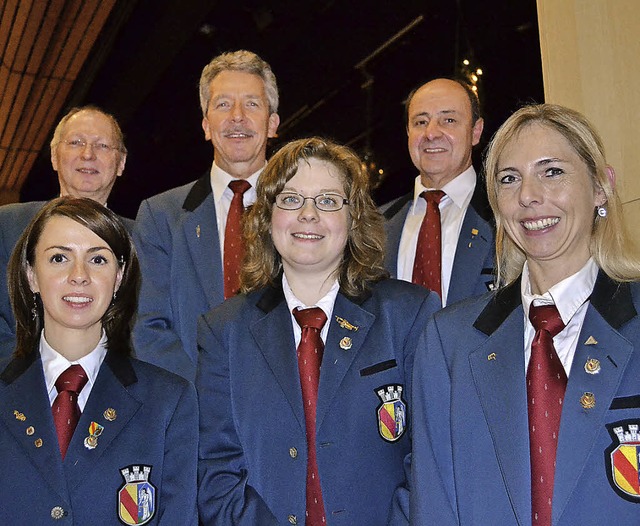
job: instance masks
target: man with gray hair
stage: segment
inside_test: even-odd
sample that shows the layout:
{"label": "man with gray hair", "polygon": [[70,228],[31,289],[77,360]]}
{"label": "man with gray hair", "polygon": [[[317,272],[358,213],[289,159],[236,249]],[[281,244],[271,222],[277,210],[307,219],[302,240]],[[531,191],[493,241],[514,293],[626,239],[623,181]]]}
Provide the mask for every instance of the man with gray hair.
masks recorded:
{"label": "man with gray hair", "polygon": [[[122,131],[115,117],[92,105],[73,108],[62,118],[56,127],[50,144],[52,168],[57,172],[61,196],[86,197],[105,205],[117,177],[121,176],[124,170],[127,154]],[[0,357],[12,354],[15,340],[15,322],[8,295],[6,276],[9,258],[17,241],[31,220],[46,202],[41,200],[32,202],[8,204],[0,207]],[[130,231],[134,222],[126,218],[121,218]]]}
{"label": "man with gray hair", "polygon": [[198,180],[152,197],[142,202],[137,215],[134,238],[141,262],[143,278],[137,322],[134,331],[135,349],[139,358],[163,367],[194,381],[197,358],[196,332],[198,317],[234,294],[239,286],[238,278],[242,253],[240,220],[244,209],[255,201],[257,180],[266,163],[267,140],[275,136],[279,123],[276,79],[269,65],[255,53],[241,50],[222,54],[214,58],[202,71],[199,88],[204,137],[213,144],[214,156],[212,167]]}

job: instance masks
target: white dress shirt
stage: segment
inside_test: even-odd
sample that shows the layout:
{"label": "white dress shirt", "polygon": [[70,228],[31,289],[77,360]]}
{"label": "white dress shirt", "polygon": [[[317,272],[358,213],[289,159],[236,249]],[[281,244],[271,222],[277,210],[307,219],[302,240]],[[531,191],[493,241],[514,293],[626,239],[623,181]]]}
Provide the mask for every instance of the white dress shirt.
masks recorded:
{"label": "white dress shirt", "polygon": [[531,356],[531,345],[536,332],[529,319],[529,310],[532,303],[536,306],[555,304],[566,327],[560,333],[553,338],[554,346],[568,378],[578,342],[579,337],[589,303],[589,299],[594,287],[599,269],[592,257],[580,271],[568,277],[551,287],[548,291],[541,295],[536,295],[531,293],[529,270],[526,261],[523,270],[521,284],[521,290],[525,321],[524,339],[525,359],[525,373]]}
{"label": "white dress shirt", "polygon": [[[221,259],[224,266],[224,245],[225,231],[228,213],[234,193],[228,186],[230,182],[238,179],[233,177],[225,171],[218,167],[214,161],[210,172],[211,184],[215,206],[217,226],[219,235]],[[252,186],[243,195],[243,203],[245,208],[253,204],[257,199],[256,186],[258,178],[264,167],[246,179]]]}
{"label": "white dress shirt", "polygon": [[81,411],[83,411],[92,389],[107,351],[107,338],[103,329],[101,338],[97,345],[90,353],[75,361],[70,361],[57,351],[51,347],[45,338],[43,330],[41,334],[39,349],[43,365],[46,387],[49,397],[51,406],[58,394],[55,384],[56,381],[61,374],[72,365],[77,364],[81,365],[88,377],[88,381],[79,394],[78,399],[78,404]]}
{"label": "white dress shirt", "polygon": [[283,272],[282,284],[285,297],[288,307],[292,324],[296,350],[300,342],[302,331],[293,314],[293,310],[298,307],[302,310],[306,308],[315,307],[321,308],[327,317],[327,321],[320,333],[322,340],[326,345],[326,340],[329,328],[331,318],[336,298],[339,291],[339,282],[336,280],[331,288],[324,297],[319,300],[315,305],[307,306],[296,297],[289,284]]}
{"label": "white dress shirt", "polygon": [[[441,265],[442,303],[444,307],[447,303],[447,299],[457,244],[465,215],[475,189],[476,181],[476,172],[472,166],[448,183],[441,189],[446,195],[439,203],[441,218],[442,260]],[[426,200],[420,197],[422,191],[431,190],[422,185],[421,178],[417,175],[414,185],[414,199],[405,221],[399,246],[397,266],[399,279],[411,282],[419,231],[426,212]]]}

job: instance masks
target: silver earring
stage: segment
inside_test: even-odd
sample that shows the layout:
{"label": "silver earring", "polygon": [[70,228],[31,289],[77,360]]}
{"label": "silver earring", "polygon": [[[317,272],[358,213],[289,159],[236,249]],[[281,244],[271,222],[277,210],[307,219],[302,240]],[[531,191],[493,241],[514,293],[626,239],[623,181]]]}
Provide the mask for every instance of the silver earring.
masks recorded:
{"label": "silver earring", "polygon": [[117,292],[118,291],[114,290],[113,297],[113,301],[115,301],[117,296]]}
{"label": "silver earring", "polygon": [[597,209],[597,215],[603,218],[607,216],[607,209],[603,206],[598,206]]}
{"label": "silver earring", "polygon": [[33,305],[31,310],[32,320],[36,320],[38,316],[38,312],[37,299],[36,293],[33,293]]}

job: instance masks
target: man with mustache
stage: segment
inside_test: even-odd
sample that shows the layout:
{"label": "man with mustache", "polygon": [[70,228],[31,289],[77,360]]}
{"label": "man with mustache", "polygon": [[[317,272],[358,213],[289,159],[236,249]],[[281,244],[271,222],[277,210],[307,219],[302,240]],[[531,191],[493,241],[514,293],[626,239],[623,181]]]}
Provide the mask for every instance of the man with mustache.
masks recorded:
{"label": "man with mustache", "polygon": [[214,160],[211,169],[198,180],[155,196],[142,202],[137,215],[134,238],[141,262],[143,279],[134,337],[137,356],[194,381],[197,361],[196,331],[198,317],[234,294],[238,287],[238,273],[242,256],[239,220],[243,209],[255,202],[257,180],[266,163],[267,139],[275,136],[279,124],[277,83],[270,66],[255,53],[241,50],[218,55],[203,69],[199,88],[205,138],[213,144]]}
{"label": "man with mustache", "polygon": [[[114,116],[93,105],[74,107],[62,118],[56,127],[50,145],[52,167],[57,174],[61,196],[86,197],[105,205],[117,177],[121,176],[125,168],[127,153],[122,130]],[[13,352],[15,340],[15,322],[9,298],[6,278],[8,262],[14,247],[21,235],[37,212],[45,205],[46,201],[34,201],[22,203],[13,203],[0,207],[0,357],[7,356]],[[133,220],[126,218],[121,218],[130,232],[133,227]]]}
{"label": "man with mustache", "polygon": [[385,264],[392,276],[422,285],[435,291],[440,295],[443,306],[489,290],[493,283],[494,234],[493,219],[485,191],[472,165],[472,148],[479,143],[483,128],[478,96],[466,83],[457,80],[438,78],[420,86],[411,92],[406,101],[406,122],[409,154],[418,172],[412,192],[382,207],[386,222],[387,239]]}

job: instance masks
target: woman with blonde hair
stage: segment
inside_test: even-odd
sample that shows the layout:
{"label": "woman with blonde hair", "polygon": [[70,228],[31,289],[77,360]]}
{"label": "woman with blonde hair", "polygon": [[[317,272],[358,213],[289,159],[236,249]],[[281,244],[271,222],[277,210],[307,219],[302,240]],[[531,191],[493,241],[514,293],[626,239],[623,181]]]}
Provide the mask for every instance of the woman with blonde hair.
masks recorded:
{"label": "woman with blonde hair", "polygon": [[383,265],[383,222],[370,196],[367,175],[358,157],[349,149],[318,137],[290,142],[272,157],[258,181],[257,200],[246,217],[245,230],[247,253],[241,276],[243,294],[229,300],[205,316],[199,328],[200,358],[196,382],[200,406],[199,512],[203,524],[234,524],[381,525],[409,513],[403,461],[410,450],[409,390],[414,348],[430,314],[439,307],[439,298],[421,287],[387,278]]}
{"label": "woman with blonde hair", "polygon": [[437,314],[427,329],[422,352],[417,353],[414,375],[413,487],[425,489],[412,493],[412,524],[466,525],[479,524],[563,526],[637,523],[640,497],[637,448],[640,444],[640,284],[640,258],[625,228],[613,170],[606,162],[602,141],[591,124],[580,113],[554,104],[526,106],[509,117],[492,139],[485,162],[488,195],[496,218],[496,241],[499,290]]}

